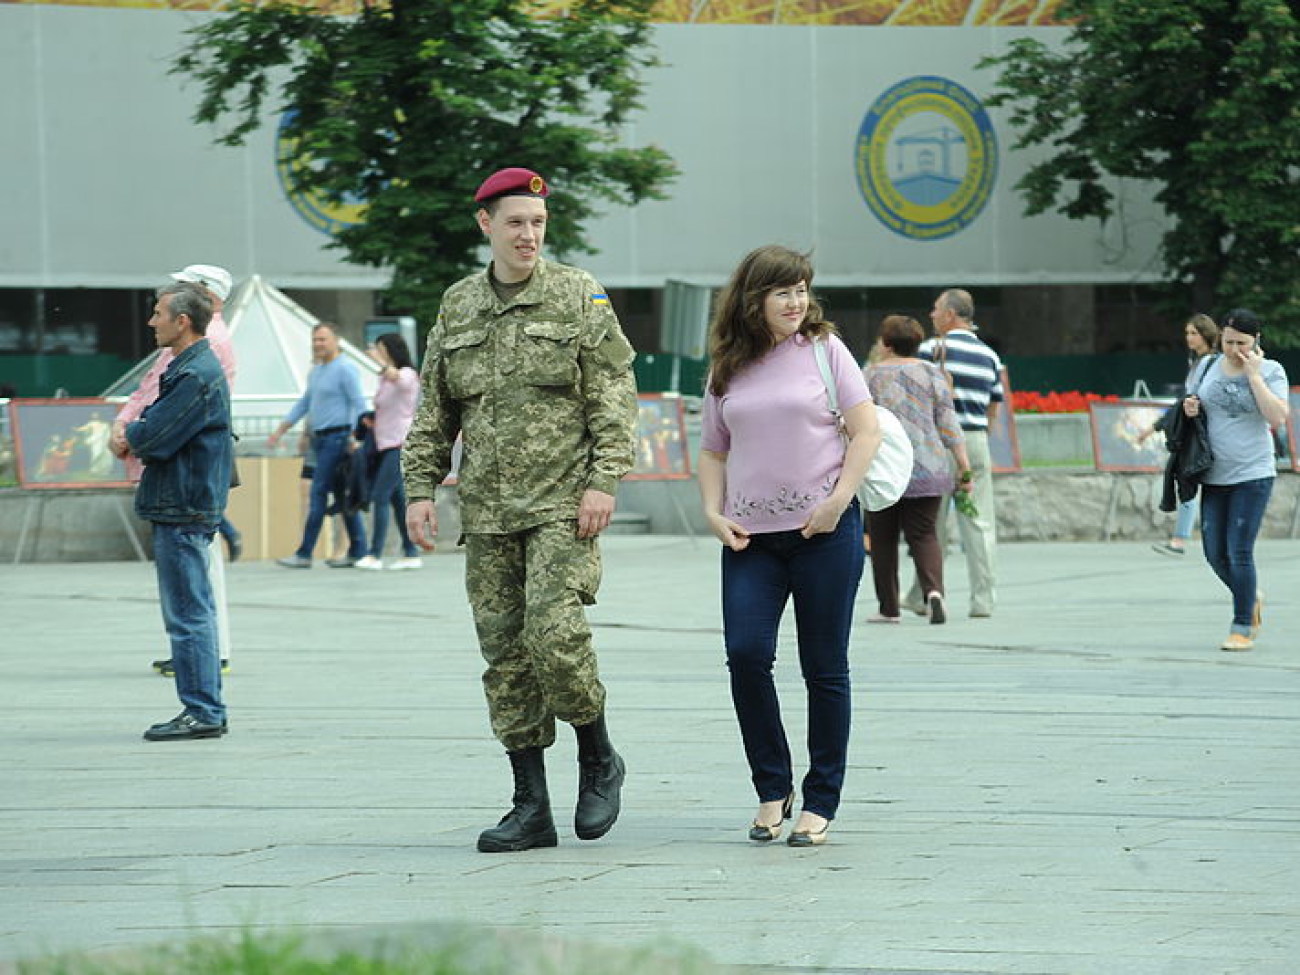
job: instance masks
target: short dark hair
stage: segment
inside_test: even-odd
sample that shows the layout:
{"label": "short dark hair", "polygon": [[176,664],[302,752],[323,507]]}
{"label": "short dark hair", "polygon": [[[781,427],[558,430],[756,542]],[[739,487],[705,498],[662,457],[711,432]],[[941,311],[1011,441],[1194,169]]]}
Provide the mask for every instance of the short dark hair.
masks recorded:
{"label": "short dark hair", "polygon": [[910,317],[896,314],[888,316],[882,321],[879,336],[882,343],[900,357],[911,357],[915,354],[924,337],[924,330],[918,321]]}
{"label": "short dark hair", "polygon": [[1259,317],[1253,311],[1243,308],[1236,308],[1227,313],[1221,323],[1221,328],[1232,328],[1240,333],[1256,336],[1261,334],[1263,324]]}
{"label": "short dark hair", "polygon": [[190,319],[193,331],[203,337],[213,316],[214,306],[205,289],[196,284],[188,282],[174,282],[159,289],[156,294],[159,300],[167,296],[172,296],[168,307],[173,318],[183,314]]}

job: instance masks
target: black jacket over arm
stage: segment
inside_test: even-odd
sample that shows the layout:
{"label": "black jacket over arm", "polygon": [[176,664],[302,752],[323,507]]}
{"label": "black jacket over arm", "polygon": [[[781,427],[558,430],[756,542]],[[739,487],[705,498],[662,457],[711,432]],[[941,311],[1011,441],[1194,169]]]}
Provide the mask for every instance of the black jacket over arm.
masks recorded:
{"label": "black jacket over arm", "polygon": [[1204,415],[1200,412],[1194,417],[1187,417],[1180,401],[1161,421],[1170,455],[1164,472],[1162,497],[1159,506],[1160,510],[1170,512],[1175,511],[1178,503],[1190,500],[1196,496],[1201,479],[1214,462]]}

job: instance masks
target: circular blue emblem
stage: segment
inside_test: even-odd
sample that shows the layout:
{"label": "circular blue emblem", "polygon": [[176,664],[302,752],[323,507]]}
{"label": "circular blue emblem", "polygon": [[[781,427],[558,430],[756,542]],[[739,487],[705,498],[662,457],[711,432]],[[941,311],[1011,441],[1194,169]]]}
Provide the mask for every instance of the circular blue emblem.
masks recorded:
{"label": "circular blue emblem", "polygon": [[901,81],[882,94],[868,110],[860,126],[855,146],[855,169],[859,188],[872,213],[891,231],[913,240],[935,240],[952,236],[973,222],[987,205],[996,177],[998,158],[996,136],[989,117],[981,102],[961,84],[936,76],[917,76]]}
{"label": "circular blue emblem", "polygon": [[293,175],[311,167],[314,161],[299,149],[298,142],[288,134],[287,129],[295,113],[290,109],[282,115],[276,136],[276,168],[280,186],[296,212],[313,227],[325,234],[332,236],[345,227],[364,222],[366,205],[363,200],[349,198],[341,201],[334,201],[315,189],[300,191],[294,189]]}

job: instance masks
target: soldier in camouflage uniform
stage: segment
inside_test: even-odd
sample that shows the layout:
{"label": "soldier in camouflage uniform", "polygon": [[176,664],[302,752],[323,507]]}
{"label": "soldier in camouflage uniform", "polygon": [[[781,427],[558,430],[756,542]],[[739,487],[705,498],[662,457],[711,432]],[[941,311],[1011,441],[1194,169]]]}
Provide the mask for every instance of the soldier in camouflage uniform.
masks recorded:
{"label": "soldier in camouflage uniform", "polygon": [[423,399],[402,453],[410,534],[423,548],[432,549],[437,530],[434,489],[449,472],[456,436],[464,440],[458,482],[467,558],[467,590],[486,667],[483,679],[493,731],[508,753],[515,779],[513,806],[498,825],[481,833],[477,847],[486,853],[557,845],[542,754],[554,741],[556,718],[575,726],[581,777],[574,826],[580,839],[596,839],[608,832],[618,816],[625,764],[610,743],[605,722],[605,699],[583,606],[594,602],[601,574],[597,537],[610,521],[618,481],[633,465],[637,406],[632,364],[634,354],[600,285],[585,271],[541,260],[549,191],[542,177],[526,169],[506,169],[490,176],[476,193],[478,223],[491,244],[492,262],[485,271],[463,279],[445,292],[422,366]]}

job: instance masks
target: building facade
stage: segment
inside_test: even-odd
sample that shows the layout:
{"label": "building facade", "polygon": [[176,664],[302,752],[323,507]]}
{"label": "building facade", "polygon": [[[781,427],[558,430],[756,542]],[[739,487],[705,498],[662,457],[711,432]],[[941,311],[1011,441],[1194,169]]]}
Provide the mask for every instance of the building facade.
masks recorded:
{"label": "building facade", "polygon": [[[656,353],[661,287],[669,279],[716,287],[746,251],[769,241],[813,252],[825,301],[857,352],[865,353],[873,325],[890,310],[924,314],[935,288],[956,284],[975,290],[985,332],[1008,354],[1099,353],[1137,346],[1128,318],[1150,325],[1141,288],[1155,279],[1163,217],[1142,185],[1120,186],[1123,218],[1104,225],[1048,215],[1028,219],[1013,187],[1028,165],[1002,115],[984,104],[995,78],[977,63],[1027,33],[1058,44],[1067,30],[1051,20],[1055,3],[1020,0],[869,0],[834,6],[821,0],[760,5],[748,0],[663,0],[656,35],[660,59],[627,140],[666,148],[681,168],[669,199],[606,212],[588,228],[599,253],[583,261],[609,288],[639,350]],[[216,146],[215,129],[190,122],[198,92],[167,72],[189,28],[214,15],[205,1],[104,0],[73,5],[0,0],[0,283],[0,380],[24,395],[48,395],[74,381],[84,394],[153,347],[145,328],[151,291],[169,270],[196,261],[225,265],[240,279],[257,272],[316,313],[357,331],[387,281],[383,271],[351,265],[327,245],[331,228],[356,216],[356,208],[296,197],[286,189],[276,115],[238,149]],[[197,201],[205,217],[196,234],[170,235],[177,200]],[[322,13],[347,13],[348,4],[321,0]]]}

